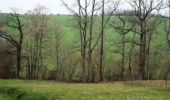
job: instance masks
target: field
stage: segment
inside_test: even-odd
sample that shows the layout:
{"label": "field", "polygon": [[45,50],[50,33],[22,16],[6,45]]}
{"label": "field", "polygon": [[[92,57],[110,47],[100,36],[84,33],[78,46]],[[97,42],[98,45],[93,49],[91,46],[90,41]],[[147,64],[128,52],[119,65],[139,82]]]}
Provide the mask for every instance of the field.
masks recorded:
{"label": "field", "polygon": [[50,81],[38,81],[18,80],[0,80],[0,100],[170,100],[170,91],[166,89],[165,88],[165,82],[163,81],[145,81],[123,82],[104,83],[92,84],[72,83],[66,83]]}

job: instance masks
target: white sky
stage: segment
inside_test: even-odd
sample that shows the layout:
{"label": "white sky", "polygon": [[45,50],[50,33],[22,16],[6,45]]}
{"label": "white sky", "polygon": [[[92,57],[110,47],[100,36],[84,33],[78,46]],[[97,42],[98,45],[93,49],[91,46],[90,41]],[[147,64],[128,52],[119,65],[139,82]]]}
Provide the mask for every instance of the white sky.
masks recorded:
{"label": "white sky", "polygon": [[[39,4],[44,6],[48,8],[48,12],[54,14],[58,14],[58,13],[62,14],[66,14],[69,13],[67,9],[65,8],[60,0],[0,0],[0,11],[2,12],[9,13],[11,10],[11,8],[15,8],[20,9],[20,13],[24,13],[28,11],[28,10],[32,10],[34,8]],[[73,0],[63,0],[66,1],[68,3],[72,1]]]}
{"label": "white sky", "polygon": [[[38,4],[46,7],[47,9],[48,7],[48,12],[51,14],[69,14],[69,12],[64,6],[61,1],[62,0],[0,0],[0,11],[6,13],[7,13],[11,12],[11,8],[16,8],[20,10],[19,12],[21,13],[25,13],[29,10],[31,10],[37,6]],[[69,6],[74,4],[74,0],[64,0]],[[124,9],[128,9],[129,7],[128,5],[123,3],[123,4],[121,3],[120,7]],[[126,1],[124,0],[118,0],[121,1]]]}
{"label": "white sky", "polygon": [[[48,7],[48,12],[54,14],[59,14],[57,13],[64,14],[69,14],[69,12],[63,5],[61,1],[62,0],[0,0],[0,11],[6,13],[7,13],[11,12],[11,8],[16,8],[20,10],[20,13],[25,13],[29,10],[31,10],[37,6],[38,4],[46,7],[47,9]],[[74,0],[64,0],[68,5],[69,3],[69,6],[74,4]]]}

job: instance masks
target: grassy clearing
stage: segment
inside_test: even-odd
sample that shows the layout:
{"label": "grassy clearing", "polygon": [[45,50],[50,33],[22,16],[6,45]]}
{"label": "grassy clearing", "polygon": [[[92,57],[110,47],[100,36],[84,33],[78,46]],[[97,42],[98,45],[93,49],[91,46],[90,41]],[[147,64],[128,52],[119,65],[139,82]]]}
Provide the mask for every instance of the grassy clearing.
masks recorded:
{"label": "grassy clearing", "polygon": [[91,84],[83,84],[63,83],[50,82],[38,81],[34,81],[14,80],[0,80],[0,94],[7,95],[15,100],[170,100],[170,91],[166,90],[163,81],[158,81],[138,82],[129,82],[125,84],[121,82],[111,83]]}

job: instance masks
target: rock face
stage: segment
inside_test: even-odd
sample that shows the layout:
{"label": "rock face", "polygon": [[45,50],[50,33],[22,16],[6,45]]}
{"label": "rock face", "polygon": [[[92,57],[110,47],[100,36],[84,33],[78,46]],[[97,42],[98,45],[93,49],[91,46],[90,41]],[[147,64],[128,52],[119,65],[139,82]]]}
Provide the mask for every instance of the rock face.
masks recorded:
{"label": "rock face", "polygon": [[14,58],[13,60],[13,55],[10,54],[10,52],[12,49],[11,45],[10,44],[10,43],[5,40],[1,38],[0,39],[0,78],[10,78],[14,77],[12,74],[12,65],[14,64],[11,64],[15,62],[13,62]]}

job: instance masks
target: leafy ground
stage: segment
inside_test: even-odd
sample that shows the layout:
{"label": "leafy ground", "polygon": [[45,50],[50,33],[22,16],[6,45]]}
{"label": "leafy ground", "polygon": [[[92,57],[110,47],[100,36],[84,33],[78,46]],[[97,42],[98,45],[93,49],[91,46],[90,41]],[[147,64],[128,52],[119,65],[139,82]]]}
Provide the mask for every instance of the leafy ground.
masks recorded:
{"label": "leafy ground", "polygon": [[[65,83],[55,82],[37,81],[17,80],[0,80],[0,100],[9,100],[10,97],[11,99],[10,100],[170,100],[170,91],[165,88],[165,84],[164,81],[140,81],[130,82],[122,83],[124,82],[104,83],[92,84],[72,83]],[[4,97],[8,95],[8,99]],[[170,86],[170,81],[169,84]]]}

